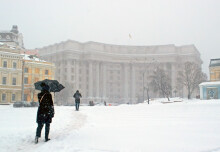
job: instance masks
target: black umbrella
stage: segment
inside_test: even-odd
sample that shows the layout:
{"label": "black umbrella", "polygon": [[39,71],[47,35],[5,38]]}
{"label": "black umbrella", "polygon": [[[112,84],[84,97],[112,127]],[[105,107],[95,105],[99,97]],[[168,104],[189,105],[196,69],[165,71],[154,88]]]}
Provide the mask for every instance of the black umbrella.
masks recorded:
{"label": "black umbrella", "polygon": [[56,80],[52,80],[46,79],[42,81],[39,81],[35,83],[34,84],[36,90],[42,90],[41,84],[44,83],[50,87],[49,92],[55,92],[53,93],[58,92],[59,92],[63,89],[66,88]]}

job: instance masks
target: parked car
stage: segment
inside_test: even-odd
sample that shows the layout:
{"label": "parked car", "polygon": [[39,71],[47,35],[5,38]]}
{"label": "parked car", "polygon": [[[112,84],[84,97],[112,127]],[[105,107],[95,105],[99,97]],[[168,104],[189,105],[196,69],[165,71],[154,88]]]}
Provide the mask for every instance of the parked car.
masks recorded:
{"label": "parked car", "polygon": [[27,101],[23,101],[24,105],[24,107],[31,107],[31,103]]}
{"label": "parked car", "polygon": [[38,102],[34,102],[22,101],[16,101],[13,105],[13,107],[38,107],[39,105],[39,103]]}
{"label": "parked car", "polygon": [[16,101],[13,105],[13,107],[23,107],[24,105],[22,101]]}
{"label": "parked car", "polygon": [[31,103],[30,101],[31,107],[38,107],[39,106],[39,102],[36,102],[32,101]]}

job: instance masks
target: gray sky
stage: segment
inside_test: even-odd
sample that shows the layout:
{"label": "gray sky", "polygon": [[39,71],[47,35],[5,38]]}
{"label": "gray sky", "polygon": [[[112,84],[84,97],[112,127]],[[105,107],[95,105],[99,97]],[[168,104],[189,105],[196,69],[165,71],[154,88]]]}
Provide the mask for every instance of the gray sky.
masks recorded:
{"label": "gray sky", "polygon": [[[94,41],[113,44],[134,45],[152,45],[173,44],[177,45],[194,44],[198,49],[204,62],[203,69],[208,74],[208,66],[210,58],[220,58],[220,0],[0,0],[0,20],[1,18],[0,30],[10,30],[13,25],[18,25],[19,31],[23,34],[25,48],[30,49],[37,48],[56,43],[70,39],[82,42],[90,41]],[[128,38],[131,33],[132,39]]]}

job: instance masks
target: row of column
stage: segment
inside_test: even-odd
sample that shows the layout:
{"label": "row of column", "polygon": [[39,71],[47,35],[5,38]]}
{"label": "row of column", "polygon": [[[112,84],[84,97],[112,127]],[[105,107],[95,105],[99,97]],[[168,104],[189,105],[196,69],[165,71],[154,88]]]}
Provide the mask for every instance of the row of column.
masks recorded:
{"label": "row of column", "polygon": [[[81,75],[85,78],[79,79],[80,75],[79,70],[79,60],[75,60],[74,62],[75,86],[76,89],[79,89],[79,85],[80,81],[84,82],[84,86],[81,87],[85,89],[86,91],[87,87],[88,84],[88,92],[87,97],[91,99],[97,98],[105,100],[107,97],[107,78],[108,80],[107,71],[107,64],[102,62],[88,62],[88,66],[84,64],[81,68],[84,74]],[[124,101],[132,103],[136,101],[136,68],[134,64],[124,63],[122,65],[121,71],[122,73],[121,78],[122,78],[120,83],[123,84],[122,89],[122,98],[124,98]],[[176,66],[172,64],[171,69],[171,81],[173,90],[172,91],[175,89],[176,71]],[[71,76],[71,68],[68,67],[71,66],[71,63],[67,63],[68,68],[68,72],[67,76],[69,80],[71,79],[70,74]],[[86,71],[87,67],[88,69],[88,82],[86,79],[87,74]],[[63,68],[61,68],[61,73],[65,73]],[[61,67],[65,67],[65,66],[61,61]]]}
{"label": "row of column", "polygon": [[[106,98],[107,80],[107,65],[104,63],[101,64],[101,62],[88,62],[89,73],[88,74],[88,98],[90,99],[94,99],[95,97],[98,98],[105,100],[107,97]],[[135,67],[134,65],[130,65],[125,63],[123,67],[123,79],[121,80],[123,83],[123,97],[125,102],[128,102],[133,103],[136,99],[136,92],[135,87],[136,89]],[[75,86],[77,90],[79,87],[79,61],[76,61],[75,64],[75,72],[74,70],[75,76]],[[101,87],[100,89],[100,83],[102,79]],[[102,90],[102,94],[100,94],[100,90]],[[86,85],[84,87],[86,90]],[[94,89],[96,93],[94,94]],[[85,75],[84,75],[86,78],[86,72]],[[86,66],[82,68],[86,68]],[[92,69],[96,69],[95,71]],[[95,68],[92,67],[96,66],[95,67]],[[85,73],[86,71],[86,70],[84,71]]]}
{"label": "row of column", "polygon": [[[89,78],[87,82],[86,78],[86,70],[87,66],[85,64],[83,65],[81,70],[83,71],[84,75],[84,81],[82,78],[81,80],[88,83],[88,99],[89,97],[90,99],[94,98],[93,91],[95,88],[96,92],[96,97],[100,97],[100,67],[100,63],[97,62],[96,65],[92,62],[88,62],[88,66],[89,70],[88,77]],[[80,81],[79,76],[80,78],[79,67],[79,61],[76,60],[74,63],[75,67],[74,65],[75,81],[75,88],[78,89],[79,87],[79,83]],[[102,67],[103,79],[103,92],[102,97],[105,98],[106,96],[106,65],[103,65]],[[93,66],[95,65],[96,67],[96,71],[93,71]],[[86,89],[87,87],[85,86],[87,86],[84,82],[84,88]],[[95,80],[94,82],[94,75],[96,75]],[[95,85],[96,87],[96,88],[94,87]]]}

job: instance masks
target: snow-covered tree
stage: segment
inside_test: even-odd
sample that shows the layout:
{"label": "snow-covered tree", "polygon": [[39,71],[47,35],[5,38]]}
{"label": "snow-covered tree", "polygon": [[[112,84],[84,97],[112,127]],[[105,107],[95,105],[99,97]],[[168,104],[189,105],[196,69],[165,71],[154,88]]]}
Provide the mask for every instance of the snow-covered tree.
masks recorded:
{"label": "snow-covered tree", "polygon": [[191,99],[191,96],[193,92],[194,92],[196,88],[198,88],[200,83],[207,80],[207,78],[206,74],[202,72],[201,67],[196,64],[196,63],[191,62],[187,62],[184,64],[184,68],[180,73],[179,71],[177,80],[180,84],[185,86],[187,88],[188,94],[188,99]]}

